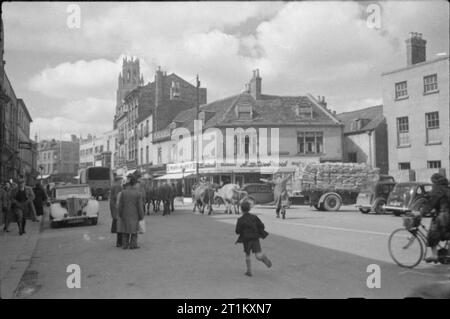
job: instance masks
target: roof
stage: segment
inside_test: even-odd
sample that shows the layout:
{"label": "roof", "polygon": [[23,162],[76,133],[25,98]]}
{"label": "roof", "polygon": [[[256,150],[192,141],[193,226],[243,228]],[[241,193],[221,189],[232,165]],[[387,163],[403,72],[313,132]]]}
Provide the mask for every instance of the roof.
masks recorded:
{"label": "roof", "polygon": [[[341,113],[336,116],[344,125],[344,134],[352,134],[365,132],[373,130],[377,128],[385,119],[383,113],[383,105],[379,105],[375,106],[369,107],[366,108],[348,112]],[[368,120],[363,126],[356,130],[352,129],[352,122],[359,119]]]}
{"label": "roof", "polygon": [[[312,125],[316,124],[325,125],[340,125],[338,119],[328,110],[319,104],[310,96],[289,96],[261,95],[261,99],[256,100],[250,93],[245,92],[231,96],[206,104],[200,106],[199,111],[209,113],[210,116],[205,118],[204,128],[226,126],[226,127],[241,126],[257,126],[288,125]],[[172,120],[177,123],[177,127],[184,127],[192,131],[194,127],[193,121],[196,119],[196,107],[181,112]],[[310,109],[313,114],[313,119],[308,119],[300,118],[296,113],[296,107],[305,107]],[[240,106],[252,110],[254,116],[250,119],[239,119],[237,110]]]}
{"label": "roof", "polygon": [[418,63],[412,64],[405,67],[404,67],[390,71],[385,72],[381,74],[383,76],[388,75],[399,72],[422,66],[438,62],[440,61],[449,60],[450,56],[448,55],[444,55],[446,56],[439,57],[429,60]]}

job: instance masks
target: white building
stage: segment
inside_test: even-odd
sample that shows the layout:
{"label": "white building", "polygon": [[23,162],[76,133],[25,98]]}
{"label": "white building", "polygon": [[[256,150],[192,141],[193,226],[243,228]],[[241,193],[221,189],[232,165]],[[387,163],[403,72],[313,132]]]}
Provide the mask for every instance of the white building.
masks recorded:
{"label": "white building", "polygon": [[113,130],[101,134],[96,136],[89,134],[86,139],[81,139],[80,146],[80,168],[84,168],[92,166],[105,166],[113,168],[114,166],[114,155],[116,151],[117,139],[117,130]]}
{"label": "white building", "polygon": [[432,174],[438,171],[445,172],[448,178],[450,169],[450,135],[449,92],[449,55],[442,55],[426,61],[426,43],[421,34],[412,33],[410,38],[406,40],[407,46],[407,66],[382,74],[384,115],[387,120],[388,132],[389,164],[389,173],[400,181],[414,180],[421,181],[429,181]]}

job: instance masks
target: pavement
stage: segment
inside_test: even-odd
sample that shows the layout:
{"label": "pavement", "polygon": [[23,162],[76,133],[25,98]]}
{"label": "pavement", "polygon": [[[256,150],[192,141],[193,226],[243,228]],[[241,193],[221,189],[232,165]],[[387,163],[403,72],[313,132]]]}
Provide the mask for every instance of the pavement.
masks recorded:
{"label": "pavement", "polygon": [[[45,223],[31,259],[27,256],[28,266],[13,297],[18,298],[138,298],[171,299],[199,298],[214,299],[245,298],[404,298],[418,286],[448,279],[449,268],[446,264],[409,270],[400,268],[385,256],[387,233],[401,225],[401,219],[393,219],[389,216],[369,216],[345,209],[339,213],[314,212],[307,207],[289,209],[287,220],[275,219],[272,209],[255,208],[254,213],[260,216],[270,234],[262,243],[263,249],[273,261],[273,267],[269,268],[253,259],[253,277],[245,277],[245,261],[241,245],[234,245],[236,238],[234,231],[237,215],[223,215],[218,208],[212,216],[192,214],[192,204],[176,205],[176,211],[169,216],[155,215],[146,216],[147,232],[139,237],[140,250],[123,250],[115,247],[115,237],[110,232],[110,220],[106,202],[101,202],[101,214],[98,225],[50,229]],[[381,272],[381,288],[370,288],[367,283],[370,274],[368,270],[371,265],[378,266]],[[67,285],[74,264],[80,268],[80,288],[71,288]]]}
{"label": "pavement", "polygon": [[0,298],[6,299],[10,299],[14,298],[16,290],[21,280],[23,275],[28,267],[36,247],[43,224],[45,218],[41,217],[39,222],[34,222],[27,220],[26,233],[20,236],[18,233],[18,228],[16,223],[11,223],[9,227],[10,232],[3,232],[3,225],[1,225],[0,236]]}

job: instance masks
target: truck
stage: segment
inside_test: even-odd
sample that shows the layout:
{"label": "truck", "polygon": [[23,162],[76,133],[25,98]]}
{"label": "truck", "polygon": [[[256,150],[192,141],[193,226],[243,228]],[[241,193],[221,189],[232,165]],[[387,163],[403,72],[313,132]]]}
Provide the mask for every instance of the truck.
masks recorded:
{"label": "truck", "polygon": [[335,162],[331,163],[308,163],[300,172],[301,193],[305,199],[305,204],[308,204],[318,210],[329,211],[338,211],[342,205],[355,205],[360,190],[368,185],[377,182],[380,178],[379,169],[365,164],[349,163],[340,163]]}

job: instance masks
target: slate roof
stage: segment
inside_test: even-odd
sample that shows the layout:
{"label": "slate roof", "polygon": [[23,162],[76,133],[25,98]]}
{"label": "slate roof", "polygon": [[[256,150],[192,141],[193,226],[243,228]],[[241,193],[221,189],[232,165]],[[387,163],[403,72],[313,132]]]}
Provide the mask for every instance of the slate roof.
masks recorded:
{"label": "slate roof", "polygon": [[[383,113],[383,105],[379,105],[370,107],[353,111],[337,114],[337,118],[344,124],[344,134],[352,134],[364,132],[376,129],[385,119]],[[357,130],[352,130],[351,125],[353,121],[358,119],[365,119],[368,121],[364,126]]]}
{"label": "slate roof", "polygon": [[[200,106],[200,112],[204,111],[211,112],[211,117],[205,121],[204,128],[225,126],[229,127],[236,126],[244,126],[295,125],[309,125],[313,124],[328,125],[341,125],[336,117],[328,110],[319,105],[312,96],[289,96],[261,95],[260,99],[256,100],[249,93],[246,92],[235,95]],[[193,122],[196,117],[196,107],[181,112],[174,118],[174,122],[177,122],[177,127],[185,127],[192,131],[194,126]],[[305,107],[311,107],[313,114],[313,119],[303,119],[296,115],[296,106]],[[239,119],[236,108],[242,106],[251,107],[253,113],[253,117],[247,120]]]}

